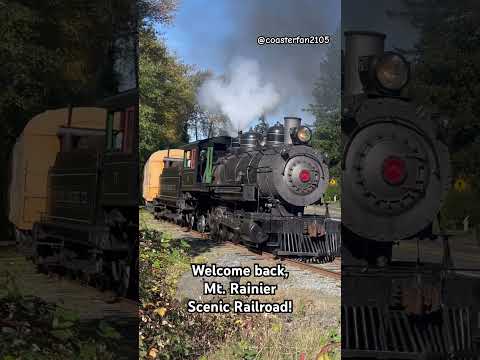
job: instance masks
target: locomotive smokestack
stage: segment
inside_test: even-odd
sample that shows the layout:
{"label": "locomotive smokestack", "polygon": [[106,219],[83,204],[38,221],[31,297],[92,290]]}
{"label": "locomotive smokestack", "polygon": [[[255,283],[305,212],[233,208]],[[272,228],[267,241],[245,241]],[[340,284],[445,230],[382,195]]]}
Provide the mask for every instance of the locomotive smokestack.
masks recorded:
{"label": "locomotive smokestack", "polygon": [[286,145],[291,144],[293,143],[290,134],[291,129],[293,128],[300,127],[301,123],[301,118],[295,117],[284,117],[284,142]]}
{"label": "locomotive smokestack", "polygon": [[385,34],[376,32],[362,31],[347,31],[345,34],[345,43],[344,86],[344,96],[351,96],[358,95],[363,93],[363,88],[358,71],[358,59],[363,56],[380,55],[384,53],[384,48]]}

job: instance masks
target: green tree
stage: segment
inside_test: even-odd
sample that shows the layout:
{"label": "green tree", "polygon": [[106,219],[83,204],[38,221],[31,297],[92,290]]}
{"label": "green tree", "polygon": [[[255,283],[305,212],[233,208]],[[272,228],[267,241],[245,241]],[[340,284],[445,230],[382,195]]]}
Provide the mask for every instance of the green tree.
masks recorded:
{"label": "green tree", "polygon": [[480,214],[476,205],[480,200],[480,122],[480,3],[474,0],[455,1],[451,0],[424,0],[422,1],[405,1],[407,12],[402,14],[419,31],[419,40],[414,49],[412,85],[411,94],[418,102],[432,106],[442,114],[447,116],[446,132],[450,151],[453,181],[461,177],[466,179],[470,186],[469,195],[458,194],[454,189],[449,195],[446,205],[448,217],[471,215],[471,222],[480,223]]}
{"label": "green tree", "polygon": [[269,125],[264,114],[262,114],[259,118],[255,126],[254,127],[254,131],[258,132],[259,133],[263,136],[265,137],[267,134],[267,130],[268,132]]}
{"label": "green tree", "polygon": [[[8,169],[10,156],[13,145],[27,123],[33,116],[50,108],[63,107],[69,104],[92,104],[99,98],[112,92],[117,84],[113,68],[114,57],[113,52],[114,40],[124,36],[134,36],[136,29],[134,9],[131,1],[89,0],[77,2],[18,0],[0,1],[0,31],[2,38],[0,45],[0,77],[2,85],[2,95],[0,99],[0,133],[3,139],[0,143],[0,164],[4,169]],[[6,237],[8,202],[8,182],[7,171],[1,171],[0,176],[0,240]]]}
{"label": "green tree", "polygon": [[334,36],[332,36],[332,40],[323,57],[320,62],[318,79],[315,83],[312,94],[314,99],[314,103],[310,105],[309,110],[315,115],[317,119],[322,117],[325,112],[334,111],[339,108],[340,104],[341,88],[341,53],[340,30],[338,28]]}
{"label": "green tree", "polygon": [[227,116],[219,112],[212,112],[203,110],[205,117],[206,121],[204,125],[204,131],[203,133],[205,137],[211,137],[225,135],[229,135],[229,130],[236,131],[236,129],[232,129],[232,125],[230,121]]}
{"label": "green tree", "polygon": [[[414,67],[413,82],[411,90],[414,98],[421,103],[431,105],[436,108],[439,112],[448,116],[447,132],[451,152],[453,156],[454,174],[459,175],[466,172],[479,175],[478,156],[468,156],[479,152],[477,148],[480,137],[480,4],[473,0],[458,1],[448,0],[424,0],[417,2],[406,1],[407,11],[406,15],[411,22],[419,31],[419,40],[415,47],[413,63]],[[465,151],[468,147],[472,151]]]}
{"label": "green tree", "polygon": [[[195,141],[200,139],[218,135],[218,128],[226,123],[226,119],[220,114],[212,113],[203,109],[197,101],[195,101],[193,113],[190,119],[189,129]],[[196,93],[205,81],[213,76],[213,72],[206,70],[208,71],[199,71],[191,76],[193,87]]]}
{"label": "green tree", "polygon": [[[0,99],[0,134],[2,138],[0,145],[0,166],[8,170],[11,151],[16,139],[21,133],[26,124],[33,116],[50,108],[64,107],[68,104],[83,105],[91,105],[104,96],[109,95],[116,90],[117,81],[113,67],[117,56],[126,55],[115,50],[116,40],[136,38],[139,28],[154,21],[169,22],[173,19],[178,0],[139,0],[135,2],[128,0],[40,1],[28,0],[0,0],[0,31],[2,38],[0,45],[0,76],[2,87],[2,95]],[[8,171],[1,171],[0,179],[0,240],[6,238],[8,203]]]}
{"label": "green tree", "polygon": [[329,194],[334,195],[340,195],[341,166],[340,166],[342,151],[340,111],[341,82],[340,63],[340,43],[339,30],[332,38],[333,40],[320,64],[319,76],[314,86],[313,93],[314,104],[310,104],[308,109],[315,117],[315,121],[313,131],[312,146],[328,156],[330,164],[329,170],[331,178],[335,178],[337,182],[335,186],[328,189]]}
{"label": "green tree", "polygon": [[136,0],[139,17],[139,27],[140,29],[151,26],[155,24],[159,24],[168,25],[172,23],[174,19],[175,14],[179,4],[179,0]]}
{"label": "green tree", "polygon": [[312,146],[320,151],[327,156],[332,166],[330,168],[330,176],[335,178],[338,182],[341,176],[340,162],[342,154],[341,138],[340,114],[338,109],[323,113],[321,117],[317,117],[314,126],[314,130],[312,140]]}
{"label": "green tree", "polygon": [[157,36],[152,27],[146,27],[140,32],[139,47],[140,54],[139,65],[140,99],[140,154],[141,164],[144,164],[150,154],[157,150],[180,145],[188,141],[188,131],[198,111],[196,104],[196,88],[198,80],[191,67],[181,63],[174,55],[170,54],[163,40]]}

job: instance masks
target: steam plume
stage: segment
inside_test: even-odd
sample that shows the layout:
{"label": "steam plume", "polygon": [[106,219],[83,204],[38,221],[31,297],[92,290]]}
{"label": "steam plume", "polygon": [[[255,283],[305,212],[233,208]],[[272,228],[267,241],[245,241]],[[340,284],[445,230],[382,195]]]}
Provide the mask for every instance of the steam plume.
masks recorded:
{"label": "steam plume", "polygon": [[233,130],[244,130],[252,120],[256,120],[259,116],[272,110],[279,104],[280,96],[272,84],[262,81],[259,63],[253,60],[241,57],[236,57],[230,63],[224,76],[216,77],[208,80],[201,86],[198,96],[199,102],[206,110],[214,112],[220,112],[228,117],[231,123]]}

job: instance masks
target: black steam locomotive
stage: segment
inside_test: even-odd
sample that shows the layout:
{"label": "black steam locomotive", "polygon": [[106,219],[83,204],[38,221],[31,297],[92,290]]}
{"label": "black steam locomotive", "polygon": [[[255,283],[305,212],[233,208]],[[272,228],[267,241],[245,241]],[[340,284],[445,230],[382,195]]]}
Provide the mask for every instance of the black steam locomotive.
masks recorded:
{"label": "black steam locomotive", "polygon": [[[135,296],[138,285],[138,189],[138,148],[138,92],[134,89],[104,100],[95,106],[107,109],[106,128],[101,130],[78,128],[67,126],[61,128],[58,134],[62,147],[48,174],[48,200],[46,212],[41,221],[34,224],[33,231],[33,257],[36,264],[43,269],[48,268],[65,270],[75,276],[80,276],[95,285],[113,289],[122,296],[128,295]],[[121,129],[114,129],[114,114],[121,115]],[[84,146],[78,146],[83,139]]]}
{"label": "black steam locomotive", "polygon": [[209,230],[213,238],[244,244],[254,249],[271,251],[279,256],[292,257],[315,262],[332,261],[340,252],[339,222],[322,215],[305,215],[304,208],[308,205],[320,203],[329,181],[327,159],[310,146],[311,130],[302,124],[299,118],[285,118],[284,125],[278,124],[269,128],[265,140],[261,140],[259,134],[252,131],[240,133],[238,138],[223,136],[198,141],[185,146],[183,160],[166,157],[164,170],[160,178],[160,191],[154,206],[156,216],[169,218],[203,232]]}
{"label": "black steam locomotive", "polygon": [[[409,81],[410,71],[408,62],[400,54],[384,51],[384,34],[369,32],[346,32],[344,70],[342,129],[344,137],[343,169],[342,254],[342,357],[352,359],[445,359],[449,358],[478,359],[480,341],[478,282],[450,271],[448,240],[443,234],[434,232],[432,225],[450,186],[450,170],[448,149],[443,138],[438,115],[418,107],[405,94],[404,89]],[[444,262],[439,264],[422,263],[414,256],[411,261],[401,262],[392,260],[392,248],[395,243],[437,238],[444,240]]]}

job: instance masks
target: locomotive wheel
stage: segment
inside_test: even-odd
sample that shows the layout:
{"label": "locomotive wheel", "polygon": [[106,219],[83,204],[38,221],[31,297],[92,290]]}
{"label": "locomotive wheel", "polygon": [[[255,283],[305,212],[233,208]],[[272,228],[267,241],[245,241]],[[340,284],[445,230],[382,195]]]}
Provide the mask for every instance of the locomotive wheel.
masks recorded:
{"label": "locomotive wheel", "polygon": [[226,237],[222,235],[223,227],[221,224],[221,220],[224,215],[224,211],[221,207],[217,207],[210,212],[208,218],[208,226],[210,233],[211,238],[216,241],[222,241],[226,239]]}

